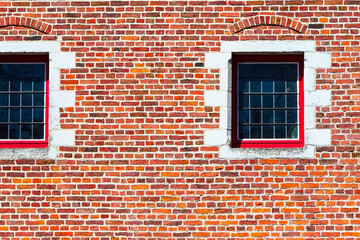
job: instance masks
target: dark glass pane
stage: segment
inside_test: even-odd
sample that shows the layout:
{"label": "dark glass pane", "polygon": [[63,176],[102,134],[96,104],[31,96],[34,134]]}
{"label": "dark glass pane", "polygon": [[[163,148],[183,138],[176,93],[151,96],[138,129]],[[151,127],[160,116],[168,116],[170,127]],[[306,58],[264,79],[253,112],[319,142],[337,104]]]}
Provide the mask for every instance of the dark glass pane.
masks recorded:
{"label": "dark glass pane", "polygon": [[247,126],[243,126],[239,128],[239,139],[248,139],[250,135],[249,134],[250,130],[250,126],[246,125]]}
{"label": "dark glass pane", "polygon": [[0,108],[0,122],[4,122],[6,123],[9,121],[8,116],[9,118],[8,114],[9,112],[8,108]]}
{"label": "dark glass pane", "polygon": [[250,107],[253,108],[260,108],[261,106],[261,95],[251,95],[250,98]]}
{"label": "dark glass pane", "polygon": [[298,138],[298,126],[296,125],[290,125],[288,126],[287,127],[287,138],[293,139],[296,138],[294,139]]}
{"label": "dark glass pane", "polygon": [[280,93],[285,92],[285,81],[281,80],[277,81],[275,81],[275,87],[274,91]]}
{"label": "dark glass pane", "polygon": [[31,139],[32,137],[32,125],[30,124],[22,124],[21,127],[21,139]]}
{"label": "dark glass pane", "polygon": [[249,127],[251,128],[250,138],[253,139],[260,139],[261,137],[261,126],[259,125],[253,125]]}
{"label": "dark glass pane", "polygon": [[272,123],[274,122],[273,111],[271,110],[263,110],[263,123]]}
{"label": "dark glass pane", "polygon": [[22,94],[21,105],[24,106],[31,106],[33,105],[32,100],[32,94]]}
{"label": "dark glass pane", "polygon": [[274,134],[273,132],[274,130],[273,131],[274,127],[271,125],[272,126],[266,125],[264,126],[263,127],[263,138],[270,139],[272,139]]}
{"label": "dark glass pane", "polygon": [[249,68],[250,68],[249,70],[250,74],[249,78],[252,79],[257,79],[262,78],[263,74],[263,71],[262,70],[264,66],[264,64],[249,64]]}
{"label": "dark glass pane", "polygon": [[12,124],[10,125],[9,126],[10,130],[9,139],[20,139],[20,126],[19,124],[15,125],[16,124]]}
{"label": "dark glass pane", "polygon": [[238,123],[249,123],[249,110],[240,110],[238,113]]}
{"label": "dark glass pane", "polygon": [[286,64],[285,66],[287,78],[288,81],[296,81],[297,79],[298,73],[297,64]]}
{"label": "dark glass pane", "polygon": [[9,83],[8,79],[4,78],[7,76],[0,76],[0,91],[9,91]]}
{"label": "dark glass pane", "polygon": [[13,106],[20,106],[20,94],[10,94],[10,105]]}
{"label": "dark glass pane", "polygon": [[16,76],[13,76],[10,81],[10,91],[18,91],[22,90],[20,88],[20,78]]}
{"label": "dark glass pane", "polygon": [[275,138],[280,138],[278,139],[286,138],[286,126],[284,125],[276,125],[275,128]]}
{"label": "dark glass pane", "polygon": [[261,123],[261,110],[250,110],[250,123]]}
{"label": "dark glass pane", "polygon": [[8,125],[0,124],[0,139],[8,139]]}
{"label": "dark glass pane", "polygon": [[252,80],[251,82],[250,80],[250,92],[254,93],[259,92],[261,92],[261,81],[256,80]]}
{"label": "dark glass pane", "polygon": [[295,81],[287,81],[287,92],[297,92],[297,82]]}
{"label": "dark glass pane", "polygon": [[20,122],[20,108],[11,108],[10,111],[10,122]]}
{"label": "dark glass pane", "polygon": [[249,95],[240,95],[240,100],[239,104],[240,108],[248,108],[249,106]]}
{"label": "dark glass pane", "polygon": [[33,77],[37,79],[42,79],[42,81],[44,80],[45,76],[45,64],[33,64]]}
{"label": "dark glass pane", "polygon": [[22,108],[21,111],[21,122],[31,122],[33,121],[32,112],[32,108]]}
{"label": "dark glass pane", "polygon": [[33,122],[44,122],[44,109],[42,108],[34,108],[33,111]]}
{"label": "dark glass pane", "polygon": [[268,66],[264,68],[266,76],[267,77],[269,77],[273,79],[283,79],[284,73],[284,68],[283,64],[267,64]]}
{"label": "dark glass pane", "polygon": [[249,81],[247,79],[243,80],[241,79],[239,82],[238,89],[238,93],[248,93],[249,91]]}
{"label": "dark glass pane", "polygon": [[273,86],[273,81],[270,79],[265,79],[262,83],[262,92],[267,92],[265,93],[272,92],[274,91]]}
{"label": "dark glass pane", "polygon": [[239,78],[242,79],[248,79],[249,77],[249,64],[239,64],[238,66],[238,70]]}
{"label": "dark glass pane", "polygon": [[21,65],[23,64],[8,64],[9,66],[9,70],[10,68],[9,74],[13,77],[17,76],[22,77],[20,76],[19,76],[21,72],[21,67],[22,67]]}
{"label": "dark glass pane", "polygon": [[275,107],[278,108],[284,108],[285,106],[285,95],[275,95]]}
{"label": "dark glass pane", "polygon": [[25,79],[27,78],[23,79],[22,80],[22,91],[32,91],[32,80],[30,79]]}
{"label": "dark glass pane", "polygon": [[297,107],[297,95],[287,95],[287,107]]}
{"label": "dark glass pane", "polygon": [[298,117],[297,116],[297,110],[287,110],[287,123],[295,123],[299,122],[297,121]]}
{"label": "dark glass pane", "polygon": [[45,91],[44,84],[44,79],[38,79],[34,80],[34,89],[32,90],[37,91]]}
{"label": "dark glass pane", "polygon": [[42,124],[34,124],[33,127],[33,139],[44,139],[44,125]]}
{"label": "dark glass pane", "polygon": [[44,94],[34,94],[34,106],[44,106]]}
{"label": "dark glass pane", "polygon": [[21,71],[22,79],[31,79],[33,76],[33,64],[22,64],[21,67],[22,65]]}
{"label": "dark glass pane", "polygon": [[7,94],[0,94],[0,106],[9,106],[9,95]]}
{"label": "dark glass pane", "polygon": [[273,105],[273,95],[263,95],[263,107],[266,108],[271,108],[275,107]]}
{"label": "dark glass pane", "polygon": [[275,110],[275,123],[285,123],[285,110]]}

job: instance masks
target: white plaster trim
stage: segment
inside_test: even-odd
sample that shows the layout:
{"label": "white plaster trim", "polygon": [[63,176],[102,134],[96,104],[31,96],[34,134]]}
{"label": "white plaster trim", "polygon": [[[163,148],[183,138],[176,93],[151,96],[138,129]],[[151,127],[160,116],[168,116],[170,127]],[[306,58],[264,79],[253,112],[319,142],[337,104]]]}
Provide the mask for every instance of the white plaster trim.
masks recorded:
{"label": "white plaster trim", "polygon": [[52,131],[51,136],[51,145],[54,146],[74,146],[75,144],[75,130],[65,130],[61,129],[63,130],[56,130]]}
{"label": "white plaster trim", "polygon": [[311,52],[315,51],[316,43],[313,41],[235,41],[231,42],[221,42],[221,53],[244,52]]}
{"label": "white plaster trim", "polygon": [[50,41],[40,41],[36,42],[32,41],[31,42],[19,41],[14,41],[10,42],[0,42],[0,52],[3,53],[20,53],[24,52],[29,53],[43,53],[60,52],[60,42]]}
{"label": "white plaster trim", "polygon": [[52,62],[51,65],[52,68],[67,68],[65,69],[73,68],[75,67],[76,57],[75,58],[75,53],[67,52],[55,52],[49,54],[49,58],[50,58]]}
{"label": "white plaster trim", "polygon": [[[315,158],[315,147],[320,146],[326,146],[331,144],[331,131],[328,129],[316,129],[316,119],[315,110],[316,106],[327,106],[331,104],[331,90],[315,90],[316,68],[324,68],[331,67],[331,55],[327,53],[322,53],[316,52],[316,41],[238,41],[236,42],[221,42],[220,52],[205,54],[205,66],[212,69],[215,68],[220,70],[220,90],[205,91],[204,96],[205,106],[220,106],[220,119],[219,128],[212,130],[204,130],[204,139],[205,145],[214,146],[219,146],[219,158],[236,159],[263,158]],[[305,144],[304,148],[230,148],[231,130],[231,73],[231,59],[232,53],[268,53],[266,52],[287,53],[304,53],[304,78],[305,120],[304,124]],[[227,91],[228,95],[223,93]]]}
{"label": "white plaster trim", "polygon": [[64,130],[60,128],[60,108],[75,106],[75,91],[60,91],[60,69],[67,68],[71,68],[75,67],[75,53],[61,52],[61,43],[54,41],[32,41],[30,42],[18,41],[16,42],[0,42],[0,53],[10,53],[14,54],[29,53],[49,53],[49,120],[49,143],[48,148],[16,148],[0,149],[0,159],[18,159],[22,158],[41,159],[56,159],[58,156],[58,146],[71,146],[75,145],[75,130]]}
{"label": "white plaster trim", "polygon": [[208,106],[228,106],[228,99],[229,99],[227,95],[229,93],[226,91],[205,91],[204,97],[205,105]]}
{"label": "white plaster trim", "polygon": [[206,145],[222,145],[227,143],[227,136],[226,132],[219,130],[215,130],[211,131],[206,131],[204,137],[204,141]]}
{"label": "white plaster trim", "polygon": [[75,92],[73,91],[52,91],[50,97],[50,107],[62,107],[62,108],[66,107],[70,107],[75,106]]}

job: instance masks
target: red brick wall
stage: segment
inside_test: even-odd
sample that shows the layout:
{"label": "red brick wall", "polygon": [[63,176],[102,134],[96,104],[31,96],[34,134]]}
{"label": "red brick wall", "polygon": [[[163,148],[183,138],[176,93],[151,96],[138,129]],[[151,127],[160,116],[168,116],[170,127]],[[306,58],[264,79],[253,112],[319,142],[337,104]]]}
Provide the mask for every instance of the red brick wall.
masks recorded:
{"label": "red brick wall", "polygon": [[[359,145],[360,53],[360,4],[359,0],[274,0],[212,1],[200,0],[116,1],[82,0],[78,1],[0,1],[0,41],[33,41],[40,40],[61,41],[63,51],[76,52],[77,68],[61,71],[61,89],[76,90],[76,107],[61,109],[61,126],[65,129],[76,129],[76,147],[61,147],[59,159],[39,160],[25,159],[0,161],[0,236],[5,239],[263,239],[360,239]],[[332,68],[318,70],[316,88],[321,89],[332,89],[332,106],[317,108],[317,128],[332,128],[332,146],[318,148],[315,159],[264,159],[228,160],[218,158],[218,148],[204,146],[203,130],[219,127],[219,107],[204,107],[204,90],[219,89],[219,71],[204,68],[204,53],[220,51],[220,41],[237,41],[241,40],[316,40],[318,51],[325,51],[332,54]],[[259,26],[235,33],[231,28],[239,20],[261,15],[271,15],[290,18],[307,26],[306,33],[279,26]]]}

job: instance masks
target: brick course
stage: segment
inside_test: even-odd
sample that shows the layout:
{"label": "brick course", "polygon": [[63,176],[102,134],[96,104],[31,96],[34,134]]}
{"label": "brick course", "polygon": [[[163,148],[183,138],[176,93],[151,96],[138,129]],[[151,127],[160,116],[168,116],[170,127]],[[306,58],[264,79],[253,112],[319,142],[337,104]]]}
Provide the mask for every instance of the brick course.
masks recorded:
{"label": "brick course", "polygon": [[[76,146],[61,146],[58,159],[34,159],[0,160],[0,235],[2,239],[89,239],[93,240],[150,239],[360,239],[360,171],[358,165],[360,158],[360,106],[360,46],[360,2],[356,0],[240,0],[235,1],[191,0],[115,1],[103,0],[61,1],[14,1],[0,1],[0,41],[60,41],[62,52],[76,52],[76,68],[61,70],[61,90],[76,90],[76,107],[61,108],[60,117],[61,128],[76,130]],[[317,148],[314,159],[219,159],[218,147],[204,145],[204,130],[219,128],[219,107],[204,106],[204,90],[219,90],[219,70],[204,68],[205,53],[220,51],[220,41],[239,41],[243,40],[315,40],[317,45],[317,51],[331,53],[332,67],[316,71],[316,88],[332,90],[332,106],[316,107],[316,128],[331,129],[332,137],[331,146]]]}

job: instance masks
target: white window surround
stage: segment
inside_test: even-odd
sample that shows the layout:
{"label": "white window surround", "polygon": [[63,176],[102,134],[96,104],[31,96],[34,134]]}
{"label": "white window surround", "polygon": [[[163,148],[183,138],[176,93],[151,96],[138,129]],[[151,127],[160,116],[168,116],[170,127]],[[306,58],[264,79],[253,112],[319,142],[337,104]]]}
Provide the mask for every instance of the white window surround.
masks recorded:
{"label": "white window surround", "polygon": [[0,42],[0,54],[19,54],[28,53],[30,54],[49,53],[49,136],[49,143],[48,148],[0,148],[0,159],[56,159],[58,156],[58,146],[75,146],[75,130],[61,129],[60,126],[60,108],[75,106],[75,91],[60,91],[60,69],[69,69],[75,67],[75,53],[65,52],[61,52],[60,42],[54,41],[33,41],[29,42],[21,41],[16,41],[12,42]]}
{"label": "white window surround", "polygon": [[[331,55],[328,53],[316,52],[316,41],[253,41],[221,42],[220,52],[205,54],[205,67],[211,69],[220,69],[220,90],[215,90],[205,91],[204,101],[206,106],[220,106],[220,121],[218,129],[210,130],[205,130],[204,137],[205,145],[212,146],[219,146],[219,157],[227,159],[248,159],[271,158],[315,158],[315,148],[318,146],[327,146],[331,144],[331,129],[316,129],[315,114],[315,108],[318,106],[329,106],[331,103],[331,90],[315,90],[316,69],[321,68],[327,68],[331,67]],[[304,127],[305,135],[305,144],[304,148],[235,148],[230,147],[231,131],[231,84],[232,80],[231,71],[231,61],[232,53],[304,53],[304,93],[305,107],[304,111],[305,117]]]}

